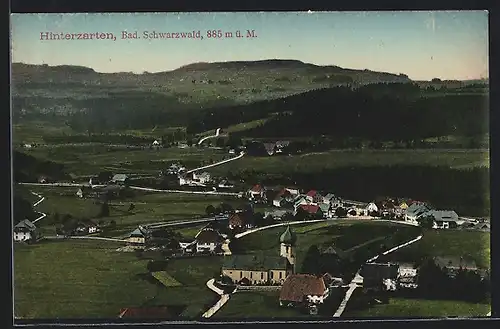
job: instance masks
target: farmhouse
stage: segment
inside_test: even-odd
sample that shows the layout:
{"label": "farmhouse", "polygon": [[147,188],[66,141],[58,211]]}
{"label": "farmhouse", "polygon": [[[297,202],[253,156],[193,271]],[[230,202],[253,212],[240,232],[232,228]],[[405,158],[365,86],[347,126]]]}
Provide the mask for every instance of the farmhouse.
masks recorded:
{"label": "farmhouse", "polygon": [[280,256],[267,256],[264,254],[230,255],[224,256],[224,262],[222,268],[222,275],[229,277],[235,284],[247,284],[251,285],[258,284],[283,284],[286,278],[295,272],[295,250],[296,236],[289,226],[280,237]]}
{"label": "farmhouse", "polygon": [[373,203],[369,203],[366,208],[367,213],[369,214],[374,212],[378,212],[378,208],[376,204],[372,202]]}
{"label": "farmhouse", "polygon": [[279,300],[280,306],[296,307],[299,306],[308,307],[311,314],[317,314],[317,305],[323,303],[325,299],[329,294],[329,290],[326,286],[324,278],[306,274],[295,274],[287,277],[281,289]]}
{"label": "farmhouse", "polygon": [[129,243],[138,245],[145,244],[148,239],[150,238],[151,232],[141,226],[140,226],[130,234],[128,240]]}
{"label": "farmhouse", "polygon": [[235,185],[231,183],[227,180],[225,179],[221,181],[218,185],[219,188],[233,188],[234,186]]}
{"label": "farmhouse", "polygon": [[334,212],[329,204],[321,203],[319,205],[319,209],[324,218],[331,218],[334,216]]}
{"label": "farmhouse", "polygon": [[266,195],[266,189],[262,186],[258,184],[256,185],[255,185],[247,192],[250,199],[255,200],[261,200],[265,199]]}
{"label": "farmhouse", "polygon": [[195,237],[196,243],[196,251],[199,253],[209,252],[212,253],[216,253],[221,246],[224,239],[223,238],[218,231],[210,228],[202,229]]}
{"label": "farmhouse", "polygon": [[314,190],[312,190],[308,192],[305,197],[306,197],[307,200],[312,203],[319,203],[323,201],[323,196],[316,191]]}
{"label": "farmhouse", "polygon": [[14,226],[13,231],[13,238],[15,242],[35,241],[38,237],[38,233],[36,227],[32,222],[27,219],[24,219]]}
{"label": "farmhouse", "polygon": [[278,141],[275,143],[275,147],[276,153],[282,153],[285,148],[289,146],[290,142],[291,141]]}
{"label": "farmhouse", "polygon": [[458,226],[457,222],[459,221],[458,215],[455,211],[443,210],[432,210],[420,215],[423,216],[430,216],[434,218],[433,228],[438,228],[445,229],[450,228],[450,225],[456,227]]}
{"label": "farmhouse", "polygon": [[406,209],[405,216],[405,220],[408,221],[412,222],[416,222],[419,217],[423,214],[433,209],[429,205],[422,203],[418,202],[414,202]]}
{"label": "farmhouse", "polygon": [[295,216],[299,211],[302,211],[309,215],[313,215],[319,218],[322,218],[324,215],[321,209],[318,205],[312,204],[308,204],[304,205],[300,205],[296,210],[294,213]]}
{"label": "farmhouse", "polygon": [[82,188],[80,188],[79,190],[78,188],[77,194],[76,192],[77,197],[82,198],[84,197],[84,193]]}
{"label": "farmhouse", "polygon": [[281,220],[287,213],[291,213],[290,211],[286,210],[275,210],[273,211],[265,212],[264,214],[264,218],[272,217],[275,220]]}
{"label": "farmhouse", "polygon": [[125,174],[116,174],[112,177],[111,182],[111,183],[123,185],[127,184],[129,180],[129,177]]}
{"label": "farmhouse", "polygon": [[265,143],[263,144],[266,151],[269,156],[274,155],[276,151],[276,143]]}
{"label": "farmhouse", "polygon": [[76,234],[90,234],[98,232],[99,229],[97,224],[92,221],[88,220],[89,221],[79,221],[76,226],[74,230],[75,235]]}
{"label": "farmhouse", "polygon": [[295,210],[302,205],[307,205],[311,203],[305,197],[301,196],[299,196],[299,197],[295,199],[294,204],[294,206],[293,204]]}
{"label": "farmhouse", "polygon": [[200,183],[205,184],[209,182],[210,182],[211,178],[210,174],[207,172],[205,172],[198,174],[196,172],[194,173],[193,174],[193,180],[199,181]]}

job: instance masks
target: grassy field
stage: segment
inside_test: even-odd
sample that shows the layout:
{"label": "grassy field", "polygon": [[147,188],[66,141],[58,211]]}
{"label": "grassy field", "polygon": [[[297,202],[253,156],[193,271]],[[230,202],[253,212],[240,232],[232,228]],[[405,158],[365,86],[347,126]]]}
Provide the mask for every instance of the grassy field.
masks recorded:
{"label": "grassy field", "polygon": [[310,317],[307,315],[303,315],[295,309],[282,307],[279,306],[279,291],[266,292],[262,291],[249,292],[248,291],[234,293],[229,300],[213,317],[215,319],[228,319],[235,320],[240,319],[245,320],[249,320],[261,318],[294,318],[302,316]]}
{"label": "grassy field", "polygon": [[[317,245],[320,249],[328,247],[332,245],[342,250],[347,250],[356,247],[356,253],[363,251],[357,256],[369,258],[375,255],[372,247],[378,248],[382,239],[389,245],[404,242],[416,236],[413,227],[405,227],[384,222],[350,220],[333,220],[325,223],[319,223],[299,225],[292,226],[292,230],[297,234],[296,252],[296,256],[298,260],[298,267],[300,270],[302,262],[307,251],[311,245]],[[245,236],[240,239],[241,247],[245,252],[252,253],[262,253],[270,255],[279,255],[279,238],[286,228],[282,227],[277,227]],[[391,236],[398,232],[399,237],[405,238],[403,242],[398,241],[392,241]]]}
{"label": "grassy field", "polygon": [[26,318],[116,318],[121,308],[128,307],[138,307],[146,304],[157,305],[190,304],[181,316],[192,318],[197,316],[208,307],[217,296],[205,286],[205,282],[211,278],[220,265],[219,259],[205,258],[196,258],[177,260],[168,264],[167,272],[183,286],[166,287],[155,280],[147,280],[146,261],[136,259],[133,254],[116,252],[117,244],[108,242],[85,241],[65,241],[61,242],[45,242],[29,246],[15,245],[14,258],[15,316]]}
{"label": "grassy field", "polygon": [[[100,234],[106,236],[120,236],[130,232],[140,224],[193,219],[205,216],[205,209],[210,204],[217,206],[222,202],[237,203],[234,198],[211,195],[177,194],[158,193],[154,194],[145,194],[139,191],[134,197],[123,200],[110,201],[110,217],[101,218],[97,220],[109,221],[114,220],[117,224],[115,229]],[[94,203],[94,199],[81,199],[76,196],[76,188],[67,188],[45,187],[36,186],[32,189],[46,198],[35,210],[46,213],[49,217],[40,221],[38,226],[46,228],[54,234],[52,217],[56,212],[61,215],[69,214],[76,218],[95,218],[99,213],[101,206]],[[199,230],[198,226],[180,229],[189,237],[195,235]],[[129,213],[128,209],[131,203],[136,207]]]}
{"label": "grassy field", "polygon": [[223,174],[230,170],[237,171],[243,168],[250,168],[256,171],[264,171],[270,173],[278,173],[294,171],[309,172],[318,172],[324,169],[330,169],[342,167],[359,166],[368,166],[372,165],[379,166],[402,165],[443,166],[447,166],[451,168],[458,168],[489,167],[489,150],[434,150],[420,149],[418,150],[364,150],[360,151],[338,150],[333,150],[325,152],[288,156],[254,157],[246,156],[239,160],[208,169],[207,171],[217,174]]}
{"label": "grassy field", "polygon": [[454,256],[458,257],[462,256],[473,259],[479,267],[486,268],[491,268],[490,243],[490,232],[463,231],[453,230],[429,230],[424,233],[423,238],[419,241],[406,248],[401,249],[391,255],[391,259],[404,261],[417,259],[424,256]]}
{"label": "grassy field", "polygon": [[392,318],[397,317],[411,318],[428,317],[448,317],[452,316],[467,317],[472,317],[485,316],[490,310],[492,306],[485,304],[475,304],[457,301],[429,300],[395,298],[390,300],[389,304],[383,305],[376,305],[364,310],[358,310],[344,313],[342,317],[350,318],[379,317],[388,317]]}
{"label": "grassy field", "polygon": [[170,276],[168,272],[164,271],[157,271],[159,272],[154,272],[153,271],[152,276],[160,282],[165,286],[168,287],[173,287],[182,286],[182,284],[175,279],[171,276]]}
{"label": "grassy field", "polygon": [[189,168],[195,167],[203,163],[206,164],[211,160],[215,162],[231,156],[220,150],[205,148],[195,148],[195,147],[184,149],[177,148],[133,150],[121,149],[114,149],[108,150],[107,146],[99,145],[85,145],[83,146],[59,145],[52,147],[42,147],[26,151],[25,152],[41,159],[45,159],[64,164],[66,168],[67,172],[77,175],[87,175],[96,174],[104,170],[123,173],[158,174],[159,170],[165,169],[173,162],[180,162],[184,164]]}

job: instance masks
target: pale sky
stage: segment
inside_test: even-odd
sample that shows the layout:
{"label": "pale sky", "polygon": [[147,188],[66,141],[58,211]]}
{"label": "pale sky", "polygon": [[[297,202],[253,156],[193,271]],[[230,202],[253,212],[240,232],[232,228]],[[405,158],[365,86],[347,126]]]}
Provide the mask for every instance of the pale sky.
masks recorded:
{"label": "pale sky", "polygon": [[[142,13],[124,14],[120,13],[102,14],[11,14],[12,44],[12,61],[33,64],[66,65],[77,65],[90,67],[99,72],[149,72],[168,71],[190,63],[274,59],[294,59],[318,65],[335,65],[347,68],[362,69],[406,74],[413,80],[427,80],[437,77],[443,79],[475,79],[488,77],[488,15],[487,11],[409,12],[355,12],[275,13],[271,12],[253,13]],[[42,32],[65,33],[91,33],[96,32],[113,33],[117,40],[39,40]],[[144,39],[143,31],[170,32],[200,31],[204,39]],[[207,38],[206,30],[220,30],[224,33],[240,30],[244,37],[215,39]],[[122,31],[137,32],[141,39],[121,40]],[[246,38],[246,30],[255,30],[257,38]]]}

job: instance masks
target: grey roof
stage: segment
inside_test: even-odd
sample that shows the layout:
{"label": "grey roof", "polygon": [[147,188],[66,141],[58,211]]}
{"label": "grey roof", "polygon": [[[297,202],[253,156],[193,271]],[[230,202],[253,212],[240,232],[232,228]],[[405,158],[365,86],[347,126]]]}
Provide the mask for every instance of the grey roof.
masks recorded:
{"label": "grey roof", "polygon": [[424,204],[417,204],[415,203],[411,205],[406,209],[406,214],[408,215],[412,215],[417,216],[422,214],[431,210],[431,209],[428,205]]}
{"label": "grey roof", "polygon": [[14,228],[26,228],[30,230],[35,230],[36,228],[36,227],[32,222],[27,219],[25,219],[21,221],[16,225],[15,224]]}
{"label": "grey roof", "polygon": [[428,214],[434,217],[436,221],[458,221],[458,216],[456,212],[455,211],[443,210],[431,210]]}
{"label": "grey roof", "polygon": [[305,197],[301,196],[301,197],[296,199],[295,201],[294,199],[294,205],[296,206],[301,202],[306,200]]}
{"label": "grey roof", "polygon": [[273,270],[281,270],[286,269],[286,259],[278,256],[266,256],[263,254],[250,254],[246,255],[225,255],[222,267],[223,269],[246,270],[264,271]]}
{"label": "grey roof", "polygon": [[146,230],[140,227],[136,229],[130,234],[130,237],[145,237],[149,232]]}
{"label": "grey roof", "polygon": [[329,200],[336,199],[336,197],[333,193],[329,193],[323,198],[325,199],[331,201]]}
{"label": "grey roof", "polygon": [[114,181],[124,181],[129,177],[125,174],[115,174],[112,179]]}
{"label": "grey roof", "polygon": [[330,206],[327,204],[322,204],[324,203],[320,204],[319,205],[320,208],[323,212],[327,212],[329,210]]}

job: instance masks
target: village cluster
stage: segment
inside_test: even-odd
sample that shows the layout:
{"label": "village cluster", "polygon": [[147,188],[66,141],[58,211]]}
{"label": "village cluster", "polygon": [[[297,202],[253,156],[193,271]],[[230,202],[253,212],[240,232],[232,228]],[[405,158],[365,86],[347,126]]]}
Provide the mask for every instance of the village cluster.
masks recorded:
{"label": "village cluster", "polygon": [[[160,225],[143,225],[132,231],[127,238],[127,245],[119,251],[140,251],[143,255],[156,254],[164,259],[221,255],[223,260],[219,276],[215,278],[215,286],[226,291],[251,287],[267,287],[280,290],[279,305],[286,307],[298,307],[306,310],[311,314],[317,314],[319,308],[336,289],[344,289],[359,283],[364,292],[394,291],[398,289],[412,289],[418,287],[418,267],[413,263],[401,263],[366,261],[351,283],[345,282],[346,276],[342,269],[329,271],[315,275],[300,272],[297,268],[297,238],[290,223],[299,221],[348,219],[353,221],[364,219],[400,221],[417,226],[425,226],[430,229],[466,229],[489,230],[489,223],[462,219],[452,210],[439,210],[426,203],[409,199],[383,198],[367,203],[346,200],[332,193],[313,190],[303,191],[297,187],[267,188],[258,183],[239,195],[246,200],[244,209],[234,209],[229,205],[207,206],[207,216],[213,218],[191,240]],[[243,233],[272,224],[282,224],[285,228],[279,239],[279,245],[274,256],[262,253],[246,254],[244,250],[235,252],[230,244]],[[90,179],[89,185],[78,189],[76,196],[80,198],[89,197],[108,200],[126,192],[130,186],[129,176],[122,174],[114,174],[106,182]],[[179,164],[172,164],[165,173],[178,176],[180,185],[199,184],[203,186],[213,181],[208,173],[186,175],[186,168]],[[73,222],[71,231],[59,232],[62,236],[95,234],[108,224],[89,220]],[[14,241],[36,241],[40,236],[34,223],[26,219],[14,226]],[[477,266],[462,259],[436,257],[435,262],[452,276],[460,269],[478,271]],[[342,254],[334,245],[321,250],[321,255],[329,255],[333,258],[332,262],[341,262]],[[225,178],[218,182],[218,187],[233,187]],[[262,213],[255,210],[260,206],[267,210]]]}

